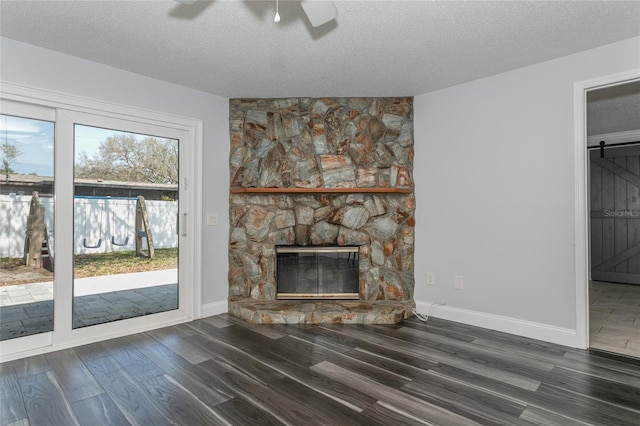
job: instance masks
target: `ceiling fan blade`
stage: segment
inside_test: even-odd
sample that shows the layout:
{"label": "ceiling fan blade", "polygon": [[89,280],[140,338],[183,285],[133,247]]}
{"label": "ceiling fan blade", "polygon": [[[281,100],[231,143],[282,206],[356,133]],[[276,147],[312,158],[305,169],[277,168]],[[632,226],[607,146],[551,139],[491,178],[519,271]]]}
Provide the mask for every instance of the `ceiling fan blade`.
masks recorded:
{"label": "ceiling fan blade", "polygon": [[338,16],[338,11],[333,1],[329,0],[299,0],[312,26],[317,27],[322,25],[334,19]]}

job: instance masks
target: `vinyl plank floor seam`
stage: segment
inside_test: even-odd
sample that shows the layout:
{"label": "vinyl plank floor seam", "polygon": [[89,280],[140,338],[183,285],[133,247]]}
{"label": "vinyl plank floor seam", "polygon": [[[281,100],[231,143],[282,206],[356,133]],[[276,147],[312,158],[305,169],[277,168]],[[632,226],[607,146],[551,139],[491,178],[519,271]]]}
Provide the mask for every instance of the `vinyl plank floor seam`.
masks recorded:
{"label": "vinyl plank floor seam", "polygon": [[[419,346],[411,342],[402,341],[402,339],[391,339],[391,343],[395,345],[397,350],[403,350],[414,356],[433,362],[447,364],[465,369],[472,369],[479,373],[489,377],[499,377],[504,381],[521,387],[527,389],[535,390],[540,384],[539,380],[530,378],[521,374],[517,371],[509,370],[504,370],[497,366],[497,367],[471,359],[467,356],[461,356],[455,351],[447,352],[430,347]],[[385,339],[373,333],[370,338],[370,342],[383,347],[389,344]],[[368,335],[359,328],[353,330],[345,328],[341,331],[350,335],[359,335],[364,341]]]}
{"label": "vinyl plank floor seam", "polygon": [[309,368],[300,367],[296,363],[294,369],[281,366],[277,368],[280,371],[288,378],[310,389],[320,395],[325,396],[341,404],[355,412],[360,412],[377,402],[377,400],[369,396],[363,391],[346,386],[341,383],[333,381]]}
{"label": "vinyl plank floor seam", "polygon": [[635,405],[635,407],[631,407],[608,401],[593,395],[589,395],[584,393],[559,386],[545,383],[545,386],[552,387],[561,392],[571,394],[584,399],[592,401],[593,404],[597,404],[601,410],[606,409],[606,410],[617,411],[621,413],[627,413],[629,417],[635,417],[636,419],[640,419],[640,405]]}
{"label": "vinyl plank floor seam", "polygon": [[201,320],[0,364],[0,425],[49,423],[89,425],[172,424],[250,425],[474,425],[637,425],[640,417],[640,361],[589,352],[434,318],[425,325],[414,318],[389,326],[335,325],[252,325],[224,314]]}

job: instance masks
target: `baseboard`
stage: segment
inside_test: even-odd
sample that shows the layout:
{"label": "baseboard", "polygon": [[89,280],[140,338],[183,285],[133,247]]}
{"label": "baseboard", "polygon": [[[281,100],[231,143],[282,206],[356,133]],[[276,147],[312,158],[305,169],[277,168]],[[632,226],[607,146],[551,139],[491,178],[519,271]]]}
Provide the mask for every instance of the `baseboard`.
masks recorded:
{"label": "baseboard", "polygon": [[224,313],[227,313],[228,309],[228,303],[227,299],[222,301],[218,301],[202,305],[201,310],[201,318],[212,316]]}
{"label": "baseboard", "polygon": [[422,301],[416,301],[416,310],[420,313],[429,313],[430,316],[443,319],[503,332],[571,347],[578,347],[576,330],[569,329],[503,316],[491,314],[448,306],[437,305],[430,302]]}

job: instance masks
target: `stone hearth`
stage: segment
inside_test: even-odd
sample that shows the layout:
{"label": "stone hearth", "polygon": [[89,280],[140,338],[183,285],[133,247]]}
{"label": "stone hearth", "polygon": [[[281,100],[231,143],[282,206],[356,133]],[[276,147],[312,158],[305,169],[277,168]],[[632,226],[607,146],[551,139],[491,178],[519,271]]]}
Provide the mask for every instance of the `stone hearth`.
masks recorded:
{"label": "stone hearth", "polygon": [[300,323],[309,324],[394,324],[412,315],[412,310],[416,305],[411,301],[335,301],[331,300],[321,301],[279,300],[266,301],[245,300],[229,302],[229,314],[233,315],[253,324],[296,324]]}
{"label": "stone hearth", "polygon": [[[231,142],[230,165],[232,192],[230,196],[229,285],[229,313],[254,323],[393,323],[411,315],[414,284],[414,221],[415,199],[413,193],[413,121],[412,98],[336,98],[326,99],[293,98],[270,100],[230,100],[230,126]],[[330,245],[359,247],[359,301],[276,301],[275,245]],[[258,191],[268,189],[270,193],[238,193],[253,188]],[[280,193],[276,191],[297,188],[299,193]],[[390,188],[403,189],[402,193],[388,193]]]}

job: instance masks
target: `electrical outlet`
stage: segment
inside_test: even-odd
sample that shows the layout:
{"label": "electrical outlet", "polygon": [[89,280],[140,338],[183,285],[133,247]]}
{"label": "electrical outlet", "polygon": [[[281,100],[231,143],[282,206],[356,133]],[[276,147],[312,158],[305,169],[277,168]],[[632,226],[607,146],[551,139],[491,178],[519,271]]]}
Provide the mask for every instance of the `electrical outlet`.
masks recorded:
{"label": "electrical outlet", "polygon": [[426,281],[427,285],[435,285],[435,273],[429,272],[428,271]]}
{"label": "electrical outlet", "polygon": [[463,276],[459,275],[456,275],[454,278],[454,283],[455,289],[459,289],[460,290],[464,289],[464,281]]}

